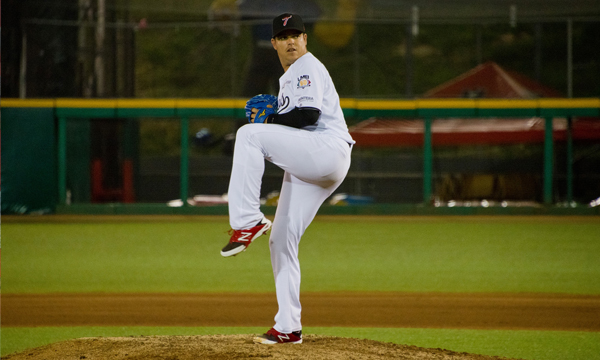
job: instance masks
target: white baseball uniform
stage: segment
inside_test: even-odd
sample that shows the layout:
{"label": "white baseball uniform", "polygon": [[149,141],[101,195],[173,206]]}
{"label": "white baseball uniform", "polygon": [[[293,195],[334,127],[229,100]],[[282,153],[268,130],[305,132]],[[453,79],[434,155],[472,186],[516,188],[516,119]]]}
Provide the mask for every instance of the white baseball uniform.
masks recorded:
{"label": "white baseball uniform", "polygon": [[232,170],[228,193],[230,224],[234,230],[247,229],[256,225],[264,216],[260,210],[260,193],[265,158],[285,171],[282,187],[269,242],[279,310],[275,318],[275,330],[286,334],[301,330],[301,308],[299,296],[301,275],[298,257],[298,247],[302,236],[322,204],[344,180],[350,166],[351,148],[354,141],[349,134],[341,108],[339,98],[331,78],[324,65],[308,51],[293,63],[279,80],[280,84],[278,114],[284,114],[297,107],[318,109],[321,113],[316,124],[299,129],[277,124],[247,124],[237,131]]}

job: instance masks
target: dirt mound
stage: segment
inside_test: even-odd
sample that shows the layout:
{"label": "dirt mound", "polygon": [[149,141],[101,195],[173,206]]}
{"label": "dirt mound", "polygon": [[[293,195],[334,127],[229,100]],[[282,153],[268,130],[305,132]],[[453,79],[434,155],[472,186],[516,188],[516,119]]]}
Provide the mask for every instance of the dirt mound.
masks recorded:
{"label": "dirt mound", "polygon": [[251,359],[262,358],[303,360],[301,359],[322,360],[351,359],[357,360],[366,359],[415,359],[422,360],[426,359],[471,360],[500,359],[504,358],[454,352],[441,349],[429,349],[368,340],[308,335],[304,337],[303,345],[277,345],[273,346],[252,344],[253,335],[213,335],[211,336],[161,336],[84,338],[56,343],[3,357],[7,359],[16,360],[24,359],[31,360],[43,359],[54,360],[84,359],[88,360],[101,359],[161,359],[176,360],[199,359]]}

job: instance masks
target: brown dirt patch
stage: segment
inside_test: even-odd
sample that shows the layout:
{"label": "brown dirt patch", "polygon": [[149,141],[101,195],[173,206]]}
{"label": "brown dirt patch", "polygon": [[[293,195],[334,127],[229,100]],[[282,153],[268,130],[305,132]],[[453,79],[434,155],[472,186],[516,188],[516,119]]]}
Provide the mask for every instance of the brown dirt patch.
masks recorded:
{"label": "brown dirt patch", "polygon": [[85,338],[57,343],[4,357],[11,360],[31,360],[44,359],[48,360],[113,359],[166,359],[175,360],[208,359],[250,359],[265,358],[269,359],[322,360],[405,359],[476,360],[503,359],[497,357],[460,353],[439,349],[429,349],[367,340],[307,335],[301,345],[279,345],[273,346],[253,344],[250,335],[214,335],[212,336],[162,336],[140,337],[98,338]]}
{"label": "brown dirt patch", "polygon": [[[522,329],[600,331],[600,296],[586,296],[547,294],[451,294],[429,293],[303,293],[302,297],[303,307],[303,325],[308,326],[452,328],[491,329]],[[276,309],[275,294],[201,294],[2,294],[1,326],[264,326],[266,331],[271,325]],[[11,360],[106,359],[253,359],[258,358],[291,359],[430,359],[478,360],[501,358],[454,352],[440,349],[429,349],[365,340],[308,335],[302,345],[269,346],[252,344],[252,335],[186,336],[163,336],[115,338],[87,338],[61,342],[4,357]]]}
{"label": "brown dirt patch", "polygon": [[[303,293],[301,297],[303,306],[303,326],[451,328],[600,331],[600,296],[588,295],[584,296],[549,294],[479,294],[425,293]],[[1,326],[259,326],[271,327],[277,308],[274,294],[231,293],[219,294],[2,294]]]}

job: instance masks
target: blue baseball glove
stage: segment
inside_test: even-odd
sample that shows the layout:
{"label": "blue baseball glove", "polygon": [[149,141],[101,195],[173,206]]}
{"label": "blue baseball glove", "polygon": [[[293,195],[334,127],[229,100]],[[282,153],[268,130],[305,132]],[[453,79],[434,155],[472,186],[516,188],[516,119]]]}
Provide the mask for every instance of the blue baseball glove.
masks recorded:
{"label": "blue baseball glove", "polygon": [[[253,97],[247,101],[245,108],[246,117],[250,123],[264,123],[269,115],[277,112],[278,104],[277,97],[267,94],[261,94]],[[255,117],[253,122],[251,118],[252,112],[252,108],[256,108],[258,110]]]}

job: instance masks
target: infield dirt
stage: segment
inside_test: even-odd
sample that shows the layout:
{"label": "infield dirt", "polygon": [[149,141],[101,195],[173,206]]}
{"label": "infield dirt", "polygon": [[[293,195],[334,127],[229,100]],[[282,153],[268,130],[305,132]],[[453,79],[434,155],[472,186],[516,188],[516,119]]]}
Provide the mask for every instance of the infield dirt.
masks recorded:
{"label": "infield dirt", "polygon": [[[585,295],[533,294],[488,294],[390,293],[302,293],[303,308],[303,325],[308,326],[447,328],[600,331],[600,296]],[[271,325],[277,307],[274,294],[202,294],[7,294],[2,296],[2,326],[264,326],[266,331]],[[6,359],[49,359],[245,359],[262,358],[285,359],[462,359],[500,359],[495,357],[461,353],[438,349],[428,349],[366,340],[306,335],[303,345],[264,346],[252,344],[252,334],[243,335],[130,337],[126,338],[86,338],[57,343],[7,356]]]}
{"label": "infield dirt", "polygon": [[[389,292],[373,293],[308,293],[302,293],[303,313],[303,324],[307,326],[441,328],[559,330],[588,331],[600,331],[600,296],[589,295],[528,294],[393,293]],[[2,294],[1,326],[266,326],[265,330],[272,326],[277,307],[275,296],[269,293],[167,294]]]}

